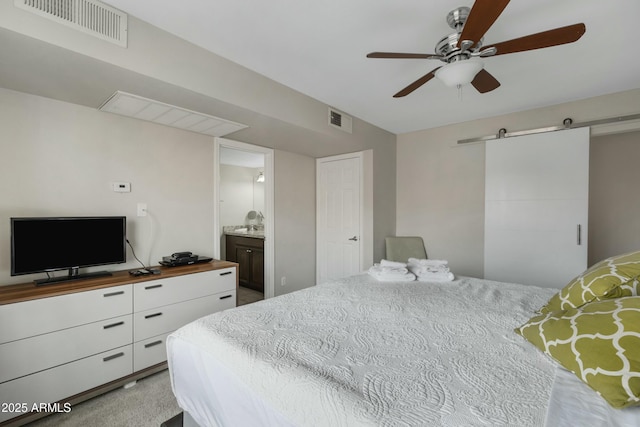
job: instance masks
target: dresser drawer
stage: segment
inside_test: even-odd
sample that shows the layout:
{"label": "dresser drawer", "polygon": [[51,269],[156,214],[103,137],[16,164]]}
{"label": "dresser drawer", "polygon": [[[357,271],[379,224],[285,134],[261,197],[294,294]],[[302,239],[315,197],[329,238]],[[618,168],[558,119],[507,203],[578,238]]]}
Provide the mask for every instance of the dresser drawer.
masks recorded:
{"label": "dresser drawer", "polygon": [[132,285],[123,285],[114,287],[40,299],[11,304],[0,305],[0,344],[29,337],[128,314],[132,312]]}
{"label": "dresser drawer", "polygon": [[133,364],[134,372],[157,364],[167,360],[166,338],[170,333],[166,333],[134,343],[133,348],[134,353]]}
{"label": "dresser drawer", "polygon": [[0,383],[16,378],[64,364],[70,361],[97,354],[115,348],[127,345],[132,342],[133,325],[132,314],[128,315],[28,338],[7,343],[0,345]]}
{"label": "dresser drawer", "polygon": [[179,303],[156,308],[142,312],[134,313],[134,341],[140,341],[158,335],[170,332],[196,319],[215,312],[229,308],[235,307],[236,293],[235,289],[232,290],[188,301],[184,301]]}
{"label": "dresser drawer", "polygon": [[236,268],[229,268],[161,279],[134,284],[134,312],[144,311],[149,309],[218,293],[236,289]]}
{"label": "dresser drawer", "polygon": [[[84,391],[133,373],[132,366],[132,346],[129,345],[40,372],[0,384],[0,402],[10,402],[24,404],[30,409],[34,403],[53,403]],[[0,423],[23,413],[14,413],[0,412]]]}

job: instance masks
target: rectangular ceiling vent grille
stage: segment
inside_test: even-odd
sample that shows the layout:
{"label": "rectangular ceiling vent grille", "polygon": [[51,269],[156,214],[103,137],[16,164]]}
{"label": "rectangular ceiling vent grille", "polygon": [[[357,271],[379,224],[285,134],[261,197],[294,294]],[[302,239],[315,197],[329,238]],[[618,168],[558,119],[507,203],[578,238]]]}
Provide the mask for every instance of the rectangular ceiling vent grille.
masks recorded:
{"label": "rectangular ceiling vent grille", "polygon": [[328,111],[328,115],[329,125],[337,128],[349,133],[352,133],[352,119],[351,117],[340,112],[330,107],[329,107]]}
{"label": "rectangular ceiling vent grille", "polygon": [[14,0],[15,6],[41,16],[118,45],[127,48],[127,15],[120,11],[96,0]]}
{"label": "rectangular ceiling vent grille", "polygon": [[183,108],[151,99],[120,91],[116,91],[111,97],[100,106],[101,111],[108,112],[151,122],[216,137],[221,137],[248,127],[247,125]]}

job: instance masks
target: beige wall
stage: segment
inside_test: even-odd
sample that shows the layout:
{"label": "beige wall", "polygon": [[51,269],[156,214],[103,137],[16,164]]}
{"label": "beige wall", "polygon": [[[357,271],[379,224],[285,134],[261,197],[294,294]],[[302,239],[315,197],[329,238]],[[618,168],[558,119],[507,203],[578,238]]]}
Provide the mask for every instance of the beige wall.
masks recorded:
{"label": "beige wall", "polygon": [[[321,104],[315,100],[219,56],[211,54],[203,49],[174,36],[132,16],[128,16],[128,47],[123,48],[15,7],[11,0],[0,1],[0,27],[26,35],[123,68],[203,94],[273,117],[305,126],[309,124],[308,109],[319,108]],[[326,111],[322,110],[322,119],[326,118]],[[324,124],[324,120],[318,120],[316,124]]]}
{"label": "beige wall", "polygon": [[428,258],[449,260],[452,271],[462,275],[482,276],[483,267],[484,209],[484,144],[456,147],[451,145],[451,139],[447,129],[440,128],[429,132],[423,132],[399,136],[397,159],[397,220],[396,233],[400,236],[423,236]]}
{"label": "beige wall", "polygon": [[[231,139],[317,157],[357,151],[371,147],[362,147],[382,141],[394,146],[396,136],[353,116],[353,133],[344,132],[327,125],[328,105],[170,34],[132,16],[128,17],[128,46],[123,48],[15,7],[11,1],[0,1],[0,30],[0,39],[5,43],[24,43],[38,55],[30,60],[28,52],[15,58],[27,69],[13,71],[14,75],[22,70],[23,78],[17,79],[12,75],[7,76],[7,83],[18,86],[17,90],[65,100],[98,108],[116,89],[151,97],[158,96],[160,101],[177,104],[182,107],[208,113],[251,126],[233,135]],[[45,75],[40,75],[29,88],[23,84],[31,79],[30,70],[39,65],[37,57],[45,57],[51,62],[60,57],[68,57],[69,62],[86,69],[86,74],[79,74],[77,83],[66,80],[65,76],[76,70],[70,70],[57,76],[57,69],[65,64],[54,67]],[[85,80],[93,79],[101,84],[85,85]],[[119,87],[113,87],[112,77],[117,75]],[[27,43],[21,35],[40,43]],[[56,58],[49,58],[50,51],[56,53]],[[64,82],[64,88],[60,91],[60,82]],[[297,135],[291,139],[283,135]]]}
{"label": "beige wall", "polygon": [[[124,49],[31,14],[13,6],[12,2],[3,0],[0,4],[0,39],[30,47],[15,62],[27,66],[27,70],[50,67],[45,75],[21,72],[12,68],[4,84],[13,84],[21,91],[64,100],[95,108],[116,90],[123,90],[247,124],[249,128],[230,135],[230,139],[272,148],[282,155],[275,174],[288,174],[287,167],[302,173],[302,169],[295,161],[300,160],[304,166],[313,158],[367,150],[371,150],[373,162],[373,257],[378,260],[384,256],[384,237],[395,234],[396,136],[353,116],[352,134],[333,128],[327,124],[327,105],[169,34],[133,17],[129,16],[128,47]],[[281,178],[276,184],[280,202],[293,207],[297,194],[287,190],[293,184],[311,195],[315,195],[315,181],[296,181],[296,175],[288,175],[287,180]],[[279,225],[278,246],[286,248],[295,246],[286,236],[300,238],[291,230],[297,230],[294,222],[288,230],[289,222],[276,219]],[[300,273],[298,287],[315,283],[315,273]],[[305,262],[305,272],[315,261],[315,248]],[[197,137],[190,135],[182,141],[181,148]],[[68,59],[58,67],[50,66],[61,58]],[[68,72],[56,73],[62,66]],[[309,214],[311,205],[302,207]],[[127,133],[122,131],[122,138],[128,139]],[[276,268],[276,282],[280,278]],[[70,81],[70,76],[81,76]]]}
{"label": "beige wall", "polygon": [[[213,138],[115,115],[67,103],[0,89],[0,238],[0,284],[23,282],[42,277],[19,276],[10,278],[9,233],[9,218],[15,216],[46,216],[127,215],[127,235],[141,261],[156,265],[163,255],[187,250],[204,255],[211,255],[213,232]],[[114,193],[109,184],[115,181],[131,182],[131,193]],[[127,264],[110,266],[112,270],[139,266],[128,249]],[[149,216],[136,217],[138,202],[147,203]]]}
{"label": "beige wall", "polygon": [[[10,277],[9,234],[9,218],[14,216],[127,215],[128,236],[138,257],[146,264],[156,265],[163,255],[184,250],[211,256],[213,237],[213,138],[54,100],[0,89],[0,127],[3,136],[0,141],[0,223],[0,247],[5,248],[0,259],[0,285],[25,282],[43,275]],[[315,281],[315,158],[275,149],[275,295],[282,294],[313,285]],[[115,181],[131,182],[132,191],[128,193],[114,193],[109,184]],[[112,270],[138,267],[129,249],[126,264],[107,266]],[[137,202],[148,203],[149,216],[143,219],[136,216]],[[282,276],[286,278],[287,286],[280,286]]]}
{"label": "beige wall", "polygon": [[[276,296],[304,288],[315,283],[315,220],[316,216],[315,181],[315,160],[307,156],[276,150],[274,156],[275,180],[274,184],[275,232],[275,281],[274,292]],[[281,285],[283,277],[286,277],[286,286]]]}
{"label": "beige wall", "polygon": [[[640,90],[636,90],[533,110],[400,135],[397,142],[397,214],[396,231],[398,235],[418,235],[424,238],[429,257],[449,260],[453,271],[460,275],[483,277],[484,219],[484,143],[457,145],[458,140],[496,134],[500,128],[506,128],[509,132],[562,124],[563,118],[572,118],[576,123],[637,113],[640,109]],[[640,241],[629,235],[624,243],[610,236],[613,219],[602,220],[602,208],[592,192],[590,215],[590,263],[604,254],[611,254],[635,246],[640,249]],[[614,197],[621,198],[638,180],[630,170],[624,178],[616,181],[624,186]],[[592,151],[592,165],[615,161],[602,158],[603,144],[595,140]],[[620,155],[638,154],[626,143],[619,143]],[[591,176],[594,193],[598,186],[608,186],[609,179],[603,180],[601,171],[596,185]],[[638,226],[638,219],[628,218],[626,227],[631,230]]]}
{"label": "beige wall", "polygon": [[[51,68],[43,76],[13,72],[4,84],[14,84],[20,91],[64,100],[89,107],[85,108],[34,97],[42,108],[17,113],[26,117],[22,123],[36,135],[25,136],[26,146],[16,153],[24,164],[33,161],[25,151],[33,144],[42,144],[50,126],[57,126],[42,118],[56,105],[61,105],[59,113],[68,116],[60,119],[60,126],[77,127],[74,115],[98,117],[92,121],[83,120],[80,127],[88,135],[100,135],[106,139],[100,146],[88,146],[85,155],[97,168],[79,168],[75,172],[101,182],[106,179],[128,180],[115,172],[93,177],[101,169],[129,171],[136,181],[161,174],[147,193],[137,193],[139,184],[132,181],[133,193],[114,200],[134,199],[149,203],[149,211],[186,196],[176,192],[170,177],[182,173],[183,162],[163,169],[159,167],[170,160],[173,152],[179,152],[178,158],[189,155],[199,164],[211,160],[212,138],[113,116],[106,117],[94,110],[115,90],[123,90],[200,111],[247,124],[250,128],[228,136],[234,140],[274,148],[276,152],[276,217],[276,255],[276,294],[280,293],[280,277],[285,276],[293,289],[315,284],[315,228],[309,226],[308,220],[315,217],[315,175],[311,179],[308,174],[315,170],[313,158],[372,149],[374,186],[373,199],[374,257],[382,258],[384,248],[384,237],[395,233],[395,135],[354,117],[351,135],[327,125],[327,105],[171,35],[133,17],[129,17],[128,44],[126,49],[105,42],[26,12],[6,1],[0,3],[0,37],[8,42],[33,47],[23,52],[39,52],[18,57],[32,70],[36,67]],[[204,220],[205,215],[210,220],[211,178],[198,177],[196,205],[207,204],[201,219],[182,226],[175,218],[157,225],[162,240],[153,243],[150,258],[155,262],[160,255],[178,250],[206,251],[211,237],[210,224]],[[43,196],[36,188],[42,177],[50,179],[51,172],[40,172],[29,178],[27,189],[19,185],[14,191],[23,191],[25,200],[17,203],[14,209],[23,210],[28,198],[34,205],[43,205]],[[67,209],[122,210],[129,207],[108,204],[105,200],[89,195],[82,204],[74,200]],[[212,175],[212,165],[208,164],[183,174],[175,183],[184,183],[190,174]],[[192,244],[188,233],[181,244],[181,233],[171,234],[185,226],[198,235]],[[0,265],[0,283],[5,283],[8,260],[7,256]],[[53,181],[45,184],[52,194],[63,192]],[[64,57],[66,72],[55,74],[60,68],[52,65]],[[6,131],[2,130],[2,150],[10,149]],[[81,184],[74,174],[69,172],[72,189]],[[71,151],[70,158],[62,162],[76,162],[76,155]],[[15,169],[0,173],[12,178]],[[65,137],[53,144],[66,145]],[[5,108],[12,108],[11,100],[6,100]],[[0,244],[8,238],[0,233]],[[164,187],[173,187],[175,191],[165,191]],[[16,112],[24,108],[16,104]],[[60,206],[53,202],[52,210]],[[96,189],[88,186],[86,192]],[[13,95],[20,99],[25,95]]]}
{"label": "beige wall", "polygon": [[589,233],[589,264],[591,265],[607,257],[627,252],[640,250],[640,197],[638,197],[638,187],[640,183],[640,132],[627,133],[596,137],[591,139],[590,162]]}
{"label": "beige wall", "polygon": [[256,182],[259,172],[264,170],[264,168],[253,168],[240,166],[220,164],[220,226],[249,225],[248,213],[253,210],[265,213],[265,193],[264,182]]}

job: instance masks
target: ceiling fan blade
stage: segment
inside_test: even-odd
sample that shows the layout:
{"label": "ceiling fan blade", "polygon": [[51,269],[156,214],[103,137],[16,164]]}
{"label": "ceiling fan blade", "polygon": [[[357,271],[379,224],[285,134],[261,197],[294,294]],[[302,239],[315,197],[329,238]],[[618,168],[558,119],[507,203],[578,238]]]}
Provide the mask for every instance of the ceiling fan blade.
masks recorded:
{"label": "ceiling fan blade", "polygon": [[403,97],[411,93],[426,83],[430,80],[435,77],[435,72],[442,67],[437,67],[428,73],[412,83],[394,95],[392,96],[395,98]]}
{"label": "ceiling fan blade", "polygon": [[499,87],[500,85],[496,78],[484,69],[481,69],[477,74],[471,83],[479,93],[485,93],[493,90]]}
{"label": "ceiling fan blade", "polygon": [[586,31],[586,27],[584,23],[581,23],[542,32],[506,41],[489,46],[484,49],[494,47],[498,50],[494,55],[499,55],[519,52],[555,46],[574,42],[581,38]]}
{"label": "ceiling fan blade", "polygon": [[476,0],[470,11],[465,23],[458,44],[459,49],[463,41],[468,40],[473,41],[475,45],[484,35],[496,20],[509,3],[509,0]]}
{"label": "ceiling fan blade", "polygon": [[374,52],[367,54],[367,58],[387,58],[394,59],[398,58],[403,59],[423,59],[438,58],[442,58],[442,55],[432,54],[410,53],[381,52]]}

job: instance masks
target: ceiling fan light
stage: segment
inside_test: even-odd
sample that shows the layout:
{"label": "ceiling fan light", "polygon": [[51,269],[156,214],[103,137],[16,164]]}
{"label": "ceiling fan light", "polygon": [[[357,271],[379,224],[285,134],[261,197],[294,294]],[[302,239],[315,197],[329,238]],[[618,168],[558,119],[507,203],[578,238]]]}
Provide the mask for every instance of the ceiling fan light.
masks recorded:
{"label": "ceiling fan light", "polygon": [[452,62],[445,65],[436,71],[435,76],[443,82],[446,86],[455,87],[469,84],[474,79],[476,75],[483,67],[483,62],[479,60],[471,59],[467,60]]}

